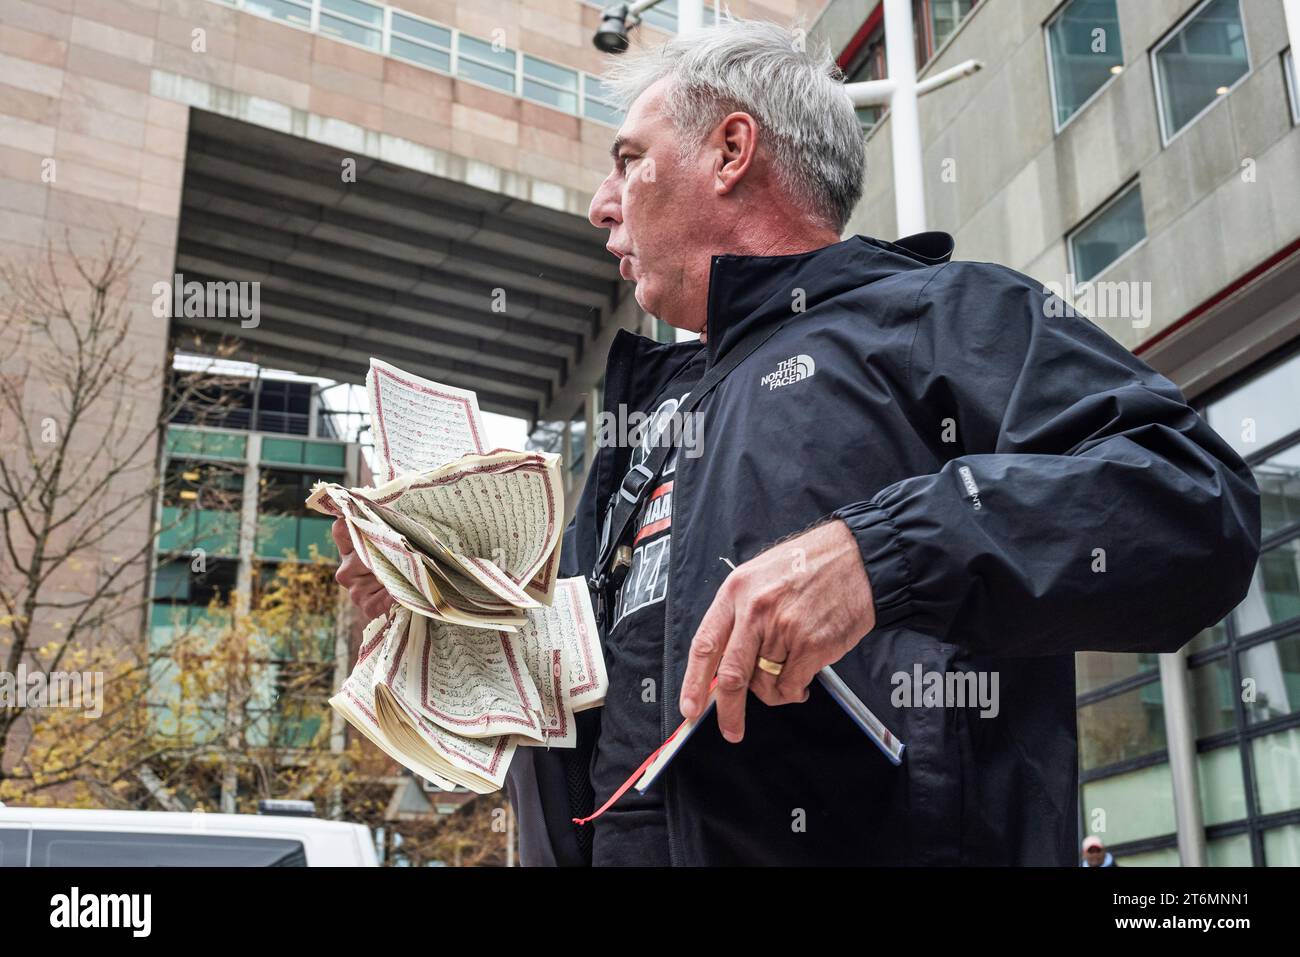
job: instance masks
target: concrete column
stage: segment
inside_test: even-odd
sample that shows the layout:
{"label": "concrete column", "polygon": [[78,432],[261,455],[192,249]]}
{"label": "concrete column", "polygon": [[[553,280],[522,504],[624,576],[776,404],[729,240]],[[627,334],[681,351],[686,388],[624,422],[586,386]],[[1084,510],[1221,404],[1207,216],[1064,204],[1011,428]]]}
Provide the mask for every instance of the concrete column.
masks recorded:
{"label": "concrete column", "polygon": [[246,443],[246,463],[240,517],[238,554],[239,560],[236,583],[236,614],[245,615],[249,612],[251,599],[253,562],[256,554],[257,527],[260,498],[260,478],[261,434],[249,431]]}

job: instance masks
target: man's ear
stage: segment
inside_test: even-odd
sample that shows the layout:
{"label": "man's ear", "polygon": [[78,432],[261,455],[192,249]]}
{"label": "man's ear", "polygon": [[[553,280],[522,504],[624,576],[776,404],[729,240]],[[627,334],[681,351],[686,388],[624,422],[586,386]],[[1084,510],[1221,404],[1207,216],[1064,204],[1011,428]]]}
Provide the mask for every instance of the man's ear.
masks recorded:
{"label": "man's ear", "polygon": [[753,116],[744,112],[733,112],[724,118],[715,134],[719,151],[719,163],[715,176],[715,193],[721,197],[735,189],[748,173],[755,158],[758,146],[758,125]]}

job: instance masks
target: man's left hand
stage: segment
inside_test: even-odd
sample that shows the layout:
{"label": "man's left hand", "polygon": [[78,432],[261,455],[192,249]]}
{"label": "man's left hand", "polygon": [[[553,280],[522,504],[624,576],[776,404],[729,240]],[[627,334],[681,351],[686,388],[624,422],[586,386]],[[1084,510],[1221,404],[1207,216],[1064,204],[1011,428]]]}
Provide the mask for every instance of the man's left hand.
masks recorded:
{"label": "man's left hand", "polygon": [[[697,719],[704,706],[711,681],[716,672],[718,724],[724,737],[735,744],[743,738],[747,690],[769,706],[806,702],[811,682],[822,668],[839,660],[876,626],[871,588],[855,538],[843,521],[834,520],[772,547],[734,569],[719,590],[693,638],[680,701],[680,710],[687,719]],[[780,666],[778,676],[758,667],[759,656]]]}

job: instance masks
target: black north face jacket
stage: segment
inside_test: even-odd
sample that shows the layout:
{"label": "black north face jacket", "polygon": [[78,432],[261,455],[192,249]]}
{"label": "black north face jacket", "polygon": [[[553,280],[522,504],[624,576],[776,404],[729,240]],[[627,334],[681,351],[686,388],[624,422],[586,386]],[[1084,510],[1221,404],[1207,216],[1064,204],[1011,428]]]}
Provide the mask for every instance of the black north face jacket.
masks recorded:
{"label": "black north face jacket", "polygon": [[[711,714],[655,786],[664,789],[673,861],[678,864],[1007,864],[1075,866],[1078,826],[1074,651],[1172,652],[1243,599],[1257,558],[1260,530],[1258,490],[1248,468],[1190,407],[1176,388],[1084,318],[1070,315],[1035,282],[1003,266],[949,261],[951,238],[933,232],[893,244],[859,236],[807,254],[777,257],[716,256],[710,274],[707,343],[662,344],[623,333],[610,350],[603,409],[640,408],[697,349],[707,348],[711,363],[785,323],[714,388],[699,406],[702,454],[678,456],[662,682],[659,692],[663,738],[679,724],[678,697],[692,636],[728,571],[777,541],[837,512],[856,535],[874,595],[878,626],[835,666],[837,673],[908,747],[900,767],[891,765],[817,683],[806,704],[771,709],[750,696],[743,743],[725,743]],[[590,832],[569,822],[609,796],[592,794],[587,772],[599,709],[581,714],[578,750],[530,750],[552,855],[562,865],[588,862]],[[563,557],[566,574],[590,574],[604,508],[627,468],[628,448],[601,448],[568,534]],[[979,706],[893,706],[900,673],[910,682],[928,673],[998,673],[997,716],[981,718]]]}

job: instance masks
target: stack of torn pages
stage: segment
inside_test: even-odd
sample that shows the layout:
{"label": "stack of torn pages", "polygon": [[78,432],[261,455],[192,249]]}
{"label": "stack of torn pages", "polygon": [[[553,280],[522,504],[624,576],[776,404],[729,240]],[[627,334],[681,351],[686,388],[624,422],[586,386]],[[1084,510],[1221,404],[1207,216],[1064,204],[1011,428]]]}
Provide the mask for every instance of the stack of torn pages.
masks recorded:
{"label": "stack of torn pages", "polygon": [[572,747],[575,743],[574,712],[603,704],[607,675],[584,579],[557,579],[564,510],[560,457],[549,453],[486,450],[476,394],[419,378],[373,358],[367,381],[379,487],[351,489],[323,482],[314,486],[307,505],[344,520],[357,555],[397,602],[389,613],[366,627],[356,666],[331,704],[372,742],[398,762],[445,790],[458,784],[481,794],[498,790],[517,745]]}

